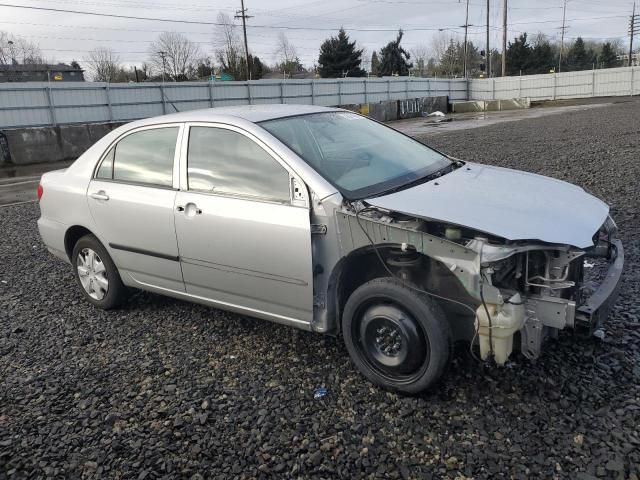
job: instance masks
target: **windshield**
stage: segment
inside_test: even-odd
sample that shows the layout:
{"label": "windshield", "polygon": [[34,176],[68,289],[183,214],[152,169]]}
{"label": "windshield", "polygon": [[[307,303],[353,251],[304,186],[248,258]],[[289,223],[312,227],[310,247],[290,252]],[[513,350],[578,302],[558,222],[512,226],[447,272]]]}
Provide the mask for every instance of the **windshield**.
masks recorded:
{"label": "windshield", "polygon": [[390,128],[356,114],[348,112],[325,112],[264,121],[259,124],[293,150],[341,192],[347,199],[358,199],[376,195],[414,182],[451,164],[449,160],[441,154],[410,138]]}

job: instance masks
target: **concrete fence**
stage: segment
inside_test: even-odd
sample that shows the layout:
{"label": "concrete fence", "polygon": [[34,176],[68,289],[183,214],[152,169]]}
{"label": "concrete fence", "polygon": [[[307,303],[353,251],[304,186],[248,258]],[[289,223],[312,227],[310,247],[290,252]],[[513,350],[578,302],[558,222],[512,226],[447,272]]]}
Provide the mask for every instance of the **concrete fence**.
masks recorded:
{"label": "concrete fence", "polygon": [[179,111],[229,105],[287,103],[326,105],[372,104],[383,101],[445,96],[452,100],[486,100],[524,98],[538,100],[630,95],[640,94],[640,67],[618,68],[562,73],[473,80],[403,77],[357,79],[297,80],[263,80],[243,82],[185,82],[113,84],[88,82],[84,83],[14,83],[0,84],[0,130],[27,127],[122,122]]}
{"label": "concrete fence", "polygon": [[112,84],[92,82],[80,83],[16,83],[0,84],[0,129],[112,122],[123,122],[180,111],[232,105],[286,103],[323,105],[328,106],[370,103],[391,100],[403,100],[424,97],[448,96],[452,100],[467,100],[467,82],[463,79],[432,79],[409,77],[387,77],[389,78],[308,80],[263,80],[243,82],[185,82]]}
{"label": "concrete fence", "polygon": [[640,94],[640,67],[625,67],[619,68],[603,69],[551,74],[503,77],[487,79],[473,79],[469,81],[469,100],[501,100],[517,98],[529,98],[533,100],[546,100],[633,95]]}

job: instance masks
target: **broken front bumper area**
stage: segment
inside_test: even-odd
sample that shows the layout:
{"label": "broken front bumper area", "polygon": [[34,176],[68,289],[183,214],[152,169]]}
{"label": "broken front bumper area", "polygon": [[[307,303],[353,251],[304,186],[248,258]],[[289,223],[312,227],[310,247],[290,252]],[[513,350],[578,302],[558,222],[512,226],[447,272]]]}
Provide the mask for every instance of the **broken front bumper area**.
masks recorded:
{"label": "broken front bumper area", "polygon": [[622,242],[618,239],[611,241],[611,243],[616,258],[610,264],[605,277],[600,284],[598,289],[581,305],[577,308],[576,315],[576,326],[582,326],[587,327],[590,333],[601,326],[608,315],[618,295],[624,263],[624,252]]}
{"label": "broken front bumper area", "polygon": [[521,352],[528,358],[533,359],[539,356],[544,338],[550,333],[567,327],[579,329],[588,334],[601,327],[617,297],[621,280],[624,263],[624,252],[622,242],[617,239],[611,241],[614,256],[609,263],[607,271],[598,287],[584,302],[579,305],[572,301],[550,296],[532,296],[527,298],[525,302],[525,313],[526,319],[523,327],[520,331],[521,339]]}

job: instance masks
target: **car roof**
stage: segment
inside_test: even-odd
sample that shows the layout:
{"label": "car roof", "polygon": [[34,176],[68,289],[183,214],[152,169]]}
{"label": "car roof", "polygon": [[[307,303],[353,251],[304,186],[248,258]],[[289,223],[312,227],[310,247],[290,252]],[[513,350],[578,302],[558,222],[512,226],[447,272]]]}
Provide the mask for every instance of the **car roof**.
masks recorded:
{"label": "car roof", "polygon": [[341,109],[311,105],[275,104],[268,105],[248,105],[220,107],[197,110],[192,110],[144,119],[136,122],[137,126],[144,125],[152,125],[157,123],[176,122],[204,122],[229,121],[231,117],[240,118],[255,123],[267,120],[300,115],[336,111],[340,111]]}

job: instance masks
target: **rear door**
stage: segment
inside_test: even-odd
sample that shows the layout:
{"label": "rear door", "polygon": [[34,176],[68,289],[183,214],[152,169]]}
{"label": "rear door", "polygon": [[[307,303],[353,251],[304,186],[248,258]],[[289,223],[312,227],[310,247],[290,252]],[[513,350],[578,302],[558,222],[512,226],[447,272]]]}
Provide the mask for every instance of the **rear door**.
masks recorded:
{"label": "rear door", "polygon": [[174,207],[178,186],[178,146],[182,124],[166,124],[137,129],[119,138],[101,160],[87,191],[89,207],[97,227],[100,238],[107,246],[126,284],[131,283],[130,278],[142,286],[154,286],[173,290],[184,291],[174,224]]}
{"label": "rear door", "polygon": [[[227,308],[286,323],[298,324],[311,322],[313,298],[310,224],[307,194],[300,188],[303,184],[265,144],[241,129],[224,125],[194,124],[186,127],[182,144],[181,189],[176,198],[175,222],[186,289],[188,293],[214,301]],[[298,187],[299,197],[293,198],[292,189],[294,184]]]}

